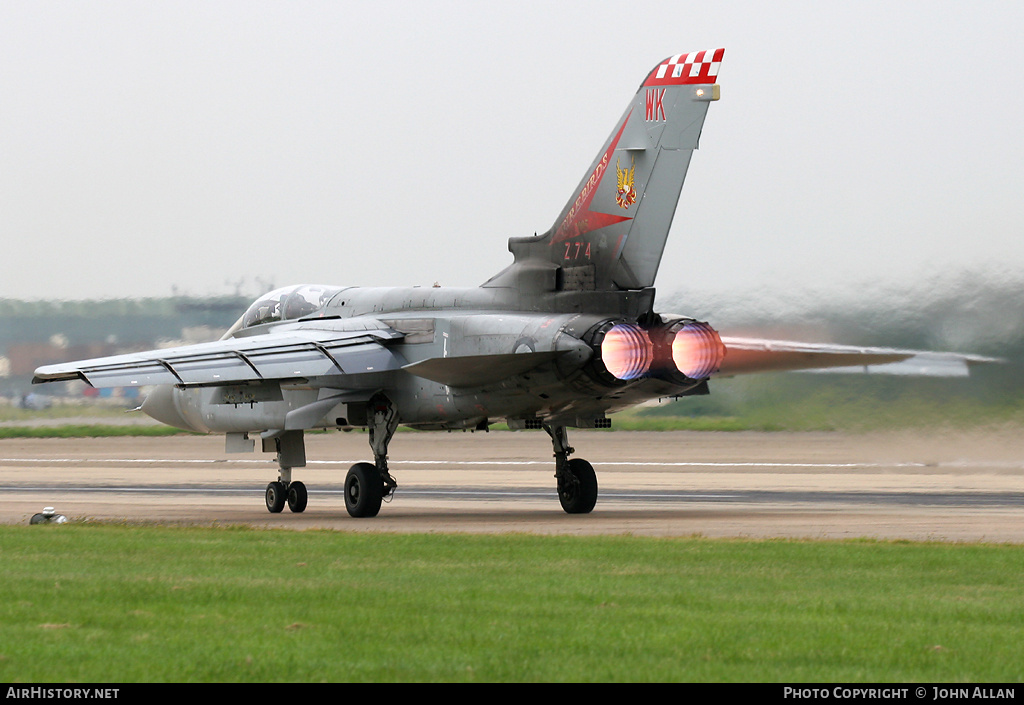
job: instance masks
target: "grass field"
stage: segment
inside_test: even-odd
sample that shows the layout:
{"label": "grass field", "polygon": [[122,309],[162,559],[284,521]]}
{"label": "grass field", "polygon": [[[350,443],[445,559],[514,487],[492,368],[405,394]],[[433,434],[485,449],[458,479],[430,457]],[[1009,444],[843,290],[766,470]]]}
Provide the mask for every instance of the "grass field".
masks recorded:
{"label": "grass field", "polygon": [[0,679],[6,682],[299,681],[547,681],[1016,682],[1024,678],[1024,591],[1020,590],[1024,547],[1003,545],[575,537],[418,535],[84,524],[77,525],[0,527],[4,579],[0,587]]}

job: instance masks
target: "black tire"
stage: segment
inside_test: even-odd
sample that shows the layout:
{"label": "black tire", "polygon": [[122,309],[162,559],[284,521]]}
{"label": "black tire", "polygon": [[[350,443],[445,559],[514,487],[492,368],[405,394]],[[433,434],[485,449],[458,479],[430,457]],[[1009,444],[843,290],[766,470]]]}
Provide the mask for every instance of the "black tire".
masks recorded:
{"label": "black tire", "polygon": [[301,513],[306,509],[308,500],[308,494],[304,483],[298,481],[290,483],[287,493],[287,503],[291,512],[296,513]]}
{"label": "black tire", "polygon": [[285,486],[282,482],[276,481],[268,484],[265,497],[267,509],[272,513],[279,513],[283,510],[286,500],[287,492]]}
{"label": "black tire", "polygon": [[570,514],[583,514],[591,512],[596,504],[598,493],[598,485],[595,471],[589,462],[578,458],[567,461],[567,471],[570,476],[559,480],[558,485],[559,500],[564,511]]}
{"label": "black tire", "polygon": [[379,512],[382,503],[384,483],[380,473],[374,465],[369,463],[357,463],[350,468],[345,481],[345,497],[346,509],[351,516],[357,518],[375,517]]}
{"label": "black tire", "polygon": [[31,517],[30,521],[30,525],[42,524],[43,523],[48,523],[48,517],[41,513],[36,513]]}

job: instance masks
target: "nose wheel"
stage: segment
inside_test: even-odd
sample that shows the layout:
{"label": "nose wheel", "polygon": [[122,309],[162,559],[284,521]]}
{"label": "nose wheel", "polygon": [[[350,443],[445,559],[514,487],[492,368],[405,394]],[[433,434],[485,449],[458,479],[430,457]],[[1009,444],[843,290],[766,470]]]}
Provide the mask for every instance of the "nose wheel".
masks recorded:
{"label": "nose wheel", "polygon": [[287,503],[290,510],[294,513],[300,513],[304,511],[307,505],[308,499],[308,494],[304,482],[296,481],[289,484],[287,495]]}
{"label": "nose wheel", "polygon": [[308,493],[304,483],[298,481],[287,483],[280,481],[276,481],[268,484],[265,495],[267,510],[272,513],[280,513],[286,504],[293,513],[300,513],[305,510],[308,502]]}
{"label": "nose wheel", "polygon": [[277,481],[268,484],[265,495],[267,510],[272,513],[279,513],[283,510],[286,500],[286,495],[287,491],[283,482]]}
{"label": "nose wheel", "polygon": [[[305,510],[308,502],[308,491],[302,482],[291,480],[293,467],[304,467],[306,463],[303,435],[303,431],[286,431],[273,438],[273,446],[277,453],[277,460],[279,468],[279,479],[267,485],[265,497],[268,512],[281,513],[286,503],[292,513],[300,513]],[[264,441],[266,451],[269,439]]]}

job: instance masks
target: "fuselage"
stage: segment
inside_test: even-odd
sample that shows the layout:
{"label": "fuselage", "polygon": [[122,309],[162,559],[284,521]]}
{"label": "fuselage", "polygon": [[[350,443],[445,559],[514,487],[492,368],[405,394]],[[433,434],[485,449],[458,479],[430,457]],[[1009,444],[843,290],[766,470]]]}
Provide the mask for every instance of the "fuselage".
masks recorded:
{"label": "fuselage", "polygon": [[[687,377],[656,356],[657,332],[690,319],[656,317],[644,326],[629,309],[646,297],[637,292],[587,297],[571,291],[568,296],[531,297],[526,307],[516,291],[505,288],[371,288],[306,285],[277,290],[257,300],[228,334],[234,338],[328,331],[387,331],[393,338],[387,345],[387,364],[353,373],[343,367],[334,374],[298,377],[261,384],[164,388],[152,392],[142,410],[168,424],[202,432],[248,432],[282,428],[299,422],[293,412],[304,409],[303,428],[366,426],[365,396],[381,390],[396,404],[403,424],[423,428],[482,428],[502,418],[515,427],[551,421],[582,428],[606,425],[606,414],[651,398],[692,393],[703,379]],[[541,308],[596,309],[602,303],[613,312],[529,310]],[[642,340],[609,334],[624,327],[641,332]]]}

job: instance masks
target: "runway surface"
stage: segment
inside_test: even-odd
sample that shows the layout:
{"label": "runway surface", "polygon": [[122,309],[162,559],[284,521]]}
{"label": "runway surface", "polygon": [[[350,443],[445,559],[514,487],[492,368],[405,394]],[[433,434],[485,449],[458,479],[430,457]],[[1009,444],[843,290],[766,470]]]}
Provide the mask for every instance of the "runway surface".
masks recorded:
{"label": "runway surface", "polygon": [[593,514],[572,517],[562,512],[555,493],[550,441],[544,432],[446,433],[399,432],[390,446],[390,464],[400,488],[376,519],[351,519],[345,510],[341,487],[349,465],[371,457],[364,432],[307,435],[308,466],[293,473],[309,487],[309,507],[303,514],[268,514],[263,497],[266,484],[277,476],[273,454],[225,454],[222,436],[200,437],[0,440],[0,485],[7,500],[0,507],[0,523],[25,523],[46,505],[76,521],[90,520],[192,524],[240,524],[298,529],[399,532],[521,532],[551,534],[626,534],[664,536],[855,538],[1024,543],[1024,434],[1012,432],[853,434],[823,433],[570,432],[576,456],[590,460],[598,474],[601,494]]}

